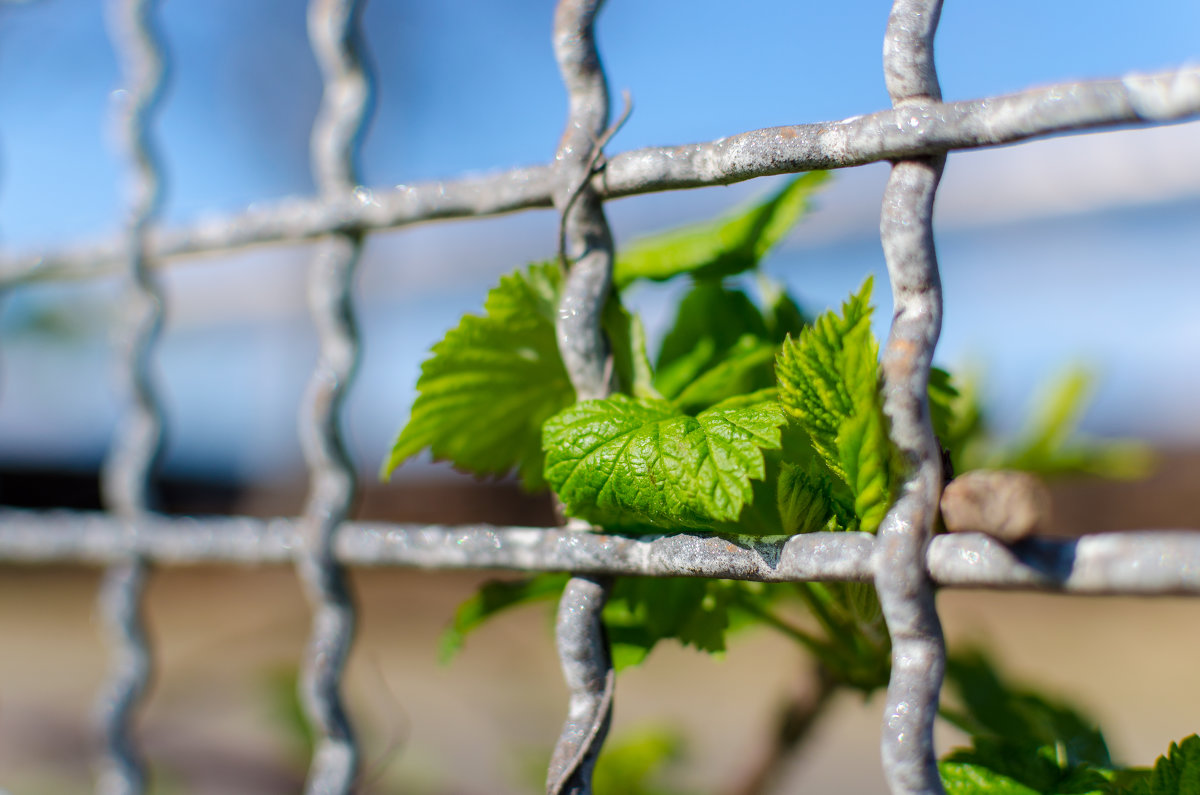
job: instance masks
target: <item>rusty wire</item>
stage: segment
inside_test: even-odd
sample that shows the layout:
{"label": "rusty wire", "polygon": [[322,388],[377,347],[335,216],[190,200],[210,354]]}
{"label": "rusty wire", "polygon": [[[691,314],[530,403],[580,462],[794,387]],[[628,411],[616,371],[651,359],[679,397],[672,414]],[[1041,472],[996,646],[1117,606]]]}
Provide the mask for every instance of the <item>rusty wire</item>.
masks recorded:
{"label": "rusty wire", "polygon": [[[883,197],[880,233],[893,294],[894,312],[888,340],[881,358],[883,409],[890,422],[890,436],[906,469],[898,496],[878,529],[874,568],[876,589],[892,641],[892,664],[881,737],[883,769],[893,795],[940,795],[944,792],[937,766],[933,734],[945,662],[945,644],[924,559],[937,517],[942,484],[941,449],[930,422],[928,399],[929,370],[941,327],[942,299],[932,228],[933,204],[946,156],[939,155],[895,161]],[[884,66],[886,84],[895,109],[903,111],[915,103],[941,100],[933,58],[933,40],[941,9],[941,0],[895,0],[885,33]]]}
{"label": "rusty wire", "polygon": [[[348,794],[355,785],[359,752],[339,694],[356,615],[341,567],[349,565],[574,572],[560,607],[556,634],[570,695],[569,713],[548,774],[547,792],[584,794],[610,718],[614,682],[600,615],[613,576],[686,576],[768,581],[874,581],[893,639],[894,663],[881,735],[885,774],[893,794],[941,793],[931,739],[944,655],[933,587],[1041,590],[1085,594],[1200,594],[1200,531],[1113,533],[1072,540],[1030,539],[1011,547],[979,534],[930,537],[942,482],[925,397],[929,368],[940,327],[941,301],[931,223],[934,196],[946,153],[1122,124],[1171,122],[1200,115],[1200,67],[1114,80],[1068,83],[975,101],[942,103],[931,49],[940,0],[895,0],[884,41],[884,73],[893,108],[841,121],[770,128],[685,146],[644,148],[607,157],[593,175],[607,139],[608,91],[592,31],[601,0],[560,0],[555,17],[555,52],[568,93],[569,117],[554,163],[478,177],[370,190],[358,186],[354,162],[372,98],[358,28],[361,0],[310,0],[309,35],[326,84],[321,110],[311,136],[317,193],[170,230],[151,227],[161,191],[148,131],[162,84],[162,47],[149,22],[154,0],[118,0],[113,38],[128,81],[122,118],[134,194],[124,234],[116,241],[0,259],[0,288],[41,279],[87,278],[120,271],[130,286],[125,315],[134,321],[123,352],[131,409],[104,468],[105,514],[0,511],[0,560],[33,564],[73,562],[110,567],[100,599],[116,662],[100,704],[107,742],[97,789],[104,793],[141,793],[146,779],[129,727],[151,669],[139,611],[149,564],[294,563],[313,607],[313,628],[303,667],[302,697],[317,738],[307,792]],[[565,259],[571,262],[557,323],[560,348],[579,400],[601,397],[609,392],[608,352],[597,320],[610,289],[612,245],[602,202],[618,197],[888,160],[894,162],[879,224],[897,311],[883,358],[885,403],[894,441],[907,466],[902,489],[877,535],[818,533],[786,539],[737,539],[680,533],[629,538],[562,528],[364,524],[347,521],[356,481],[341,437],[341,411],[360,347],[349,293],[364,234],[423,221],[555,206],[561,215]],[[150,514],[149,480],[160,444],[162,422],[148,374],[163,309],[150,269],[173,257],[297,240],[317,240],[308,292],[321,347],[299,420],[312,489],[302,518],[186,520]]]}
{"label": "rusty wire", "polygon": [[[137,520],[151,509],[150,480],[161,449],[163,417],[150,375],[151,360],[162,327],[162,294],[150,270],[145,235],[161,202],[161,179],[149,129],[164,88],[165,59],[162,41],[154,23],[155,0],[117,0],[110,5],[109,20],[113,47],[120,57],[125,88],[117,95],[119,130],[129,173],[129,197],[124,246],[126,292],[121,313],[126,325],[119,342],[121,379],[128,393],[125,415],[117,431],[102,473],[102,492],[106,508],[124,524],[124,533],[137,537]],[[152,658],[142,619],[143,588],[149,572],[146,559],[134,553],[106,569],[97,605],[111,654],[110,669],[95,707],[104,738],[95,788],[102,795],[138,795],[146,789],[146,768],[133,735],[133,719],[148,688],[152,670]]]}

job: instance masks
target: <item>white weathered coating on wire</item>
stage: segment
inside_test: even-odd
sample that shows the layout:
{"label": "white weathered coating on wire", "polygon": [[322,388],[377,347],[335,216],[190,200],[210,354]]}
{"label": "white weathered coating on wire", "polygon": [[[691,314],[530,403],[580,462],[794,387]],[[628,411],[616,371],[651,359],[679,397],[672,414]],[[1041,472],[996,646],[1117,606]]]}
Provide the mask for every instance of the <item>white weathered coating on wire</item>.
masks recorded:
{"label": "white weathered coating on wire", "polygon": [[[355,490],[355,475],[341,435],[342,407],[357,366],[359,343],[351,295],[353,277],[361,248],[361,233],[335,232],[318,241],[309,273],[308,298],[319,341],[318,359],[306,391],[299,418],[300,439],[310,474],[310,490],[295,549],[296,566],[313,610],[312,628],[300,674],[300,696],[315,738],[313,757],[304,791],[309,795],[347,795],[355,788],[360,752],[341,697],[341,680],[354,635],[355,607],[333,547],[339,528],[348,516]],[[311,0],[308,11],[309,39],[324,81],[323,99],[312,130],[311,153],[313,175],[321,196],[328,200],[352,195],[357,184],[355,158],[371,104],[371,87],[362,62],[360,20],[362,0]]]}
{"label": "white weathered coating on wire", "polygon": [[[347,566],[411,568],[429,570],[571,571],[610,576],[699,577],[770,582],[815,581],[871,581],[875,537],[857,533],[816,533],[781,539],[728,539],[716,536],[681,534],[629,537],[530,527],[415,525],[347,522],[341,525],[333,546],[338,561]],[[1200,530],[1147,530],[1096,534],[1074,539],[1029,539],[1012,548],[984,535],[966,533],[934,537],[925,556],[931,578],[939,587],[1024,590],[1097,595],[1200,595]],[[235,517],[186,518],[148,514],[130,523],[102,513],[0,510],[0,559],[10,563],[107,565],[136,555],[158,565],[282,565],[292,562],[300,531],[297,519]]]}
{"label": "white weathered coating on wire", "polygon": [[[598,399],[609,395],[608,348],[601,327],[601,315],[611,287],[613,241],[600,198],[590,184],[590,173],[609,118],[609,94],[594,36],[595,18],[604,0],[560,0],[556,7],[553,38],[555,57],[567,91],[568,111],[565,129],[557,151],[553,203],[562,217],[561,241],[568,266],[555,320],[558,348],[578,400]],[[592,772],[610,724],[615,677],[601,615],[612,585],[610,578],[579,574],[569,579],[559,603],[556,622],[556,644],[569,696],[568,715],[550,760],[546,785],[547,795],[588,795],[591,791]]]}
{"label": "white weathered coating on wire", "polygon": [[[895,161],[884,193],[880,232],[893,294],[894,316],[881,363],[884,412],[890,422],[890,435],[905,469],[898,496],[879,528],[873,562],[876,588],[892,640],[892,663],[881,736],[883,770],[892,795],[944,795],[934,750],[933,731],[945,662],[944,641],[925,562],[942,488],[940,446],[931,427],[927,395],[930,365],[941,327],[941,291],[932,231],[933,202],[945,155]],[[894,107],[903,110],[915,103],[941,99],[933,62],[933,42],[941,7],[941,0],[895,0],[887,25],[884,47],[884,75]]]}
{"label": "white weathered coating on wire", "polygon": [[[728,184],[762,176],[835,168],[942,153],[953,150],[997,146],[1061,132],[1094,130],[1121,124],[1175,122],[1200,115],[1200,67],[1188,67],[1152,75],[1131,75],[1121,79],[1058,84],[998,97],[948,103],[923,101],[846,120],[776,127],[736,134],[709,142],[667,147],[650,147],[613,155],[592,182],[598,195],[605,199],[676,189]],[[458,179],[361,190],[351,196],[294,198],[260,204],[233,215],[212,217],[178,228],[150,233],[150,253],[156,262],[184,255],[228,251],[252,245],[313,239],[338,231],[374,231],[439,219],[487,216],[527,209],[550,207],[557,184],[557,165],[541,165]],[[0,259],[0,285],[42,279],[85,278],[112,272],[121,263],[121,242],[103,243]]]}
{"label": "white weathered coating on wire", "polygon": [[[128,390],[127,405],[103,468],[101,486],[105,507],[126,524],[126,533],[137,536],[136,520],[149,512],[149,482],[161,448],[163,418],[150,376],[150,361],[162,328],[162,295],[151,272],[146,251],[146,234],[160,204],[161,190],[158,164],[149,129],[162,95],[165,67],[162,42],[152,20],[156,5],[155,0],[117,0],[110,5],[110,36],[118,57],[126,90],[117,95],[120,140],[129,175],[128,213],[121,252],[127,285],[121,313],[120,368],[122,385]],[[111,653],[110,669],[97,701],[96,712],[104,737],[95,789],[102,795],[139,795],[146,789],[146,768],[133,736],[133,719],[149,685],[153,662],[143,626],[141,604],[148,563],[137,554],[115,562],[104,574],[97,605]]]}

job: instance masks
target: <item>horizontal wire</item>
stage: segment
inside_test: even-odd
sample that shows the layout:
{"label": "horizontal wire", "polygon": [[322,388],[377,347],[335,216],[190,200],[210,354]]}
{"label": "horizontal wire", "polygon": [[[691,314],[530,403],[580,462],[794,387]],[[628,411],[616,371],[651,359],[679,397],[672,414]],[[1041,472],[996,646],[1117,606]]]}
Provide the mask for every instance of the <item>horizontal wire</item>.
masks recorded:
{"label": "horizontal wire", "polygon": [[[758,177],[820,169],[841,168],[967,149],[1000,146],[1058,133],[1094,131],[1118,125],[1171,123],[1200,116],[1200,66],[1148,75],[1130,75],[1121,79],[1064,83],[991,98],[947,103],[923,102],[838,121],[768,128],[689,145],[645,148],[613,155],[593,181],[597,197],[604,200],[668,190],[730,184]],[[555,165],[537,165],[502,172],[383,188],[358,187],[350,196],[300,197],[256,204],[239,213],[212,216],[181,227],[156,229],[149,233],[147,254],[158,267],[164,259],[234,250],[256,245],[294,243],[344,231],[370,232],[441,219],[482,217],[550,206],[560,183]],[[37,280],[93,278],[115,273],[123,261],[124,242],[112,240],[75,247],[33,252],[0,258],[0,287]]]}
{"label": "horizontal wire", "polygon": [[[813,533],[782,539],[731,538],[683,533],[628,537],[551,528],[344,522],[332,545],[337,560],[347,566],[413,568],[427,570],[501,570],[517,572],[567,571],[616,576],[701,577],[768,582],[799,581],[873,581],[874,536],[858,533]],[[1200,595],[1200,529],[1102,532],[1073,539],[1031,538],[1011,547],[985,535],[964,533],[934,536],[925,555],[932,581],[940,587],[1040,591],[1103,595]],[[251,565],[286,565],[293,562],[302,520],[287,518],[216,517],[196,518],[147,515],[126,521],[100,512],[2,510],[0,514],[0,563],[109,565],[136,555],[158,565],[232,564]]]}

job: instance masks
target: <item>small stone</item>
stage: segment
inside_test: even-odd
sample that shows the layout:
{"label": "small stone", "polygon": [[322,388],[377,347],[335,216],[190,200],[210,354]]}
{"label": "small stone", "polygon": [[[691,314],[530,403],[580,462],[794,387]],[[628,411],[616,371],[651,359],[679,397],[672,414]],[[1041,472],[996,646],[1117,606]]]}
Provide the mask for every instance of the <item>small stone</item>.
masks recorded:
{"label": "small stone", "polygon": [[1018,541],[1034,533],[1049,530],[1051,517],[1051,500],[1048,490],[1041,481],[1029,473],[1005,470],[978,470],[965,473],[948,483],[943,492],[940,505],[944,525],[949,532],[977,532],[989,535],[1008,544]]}

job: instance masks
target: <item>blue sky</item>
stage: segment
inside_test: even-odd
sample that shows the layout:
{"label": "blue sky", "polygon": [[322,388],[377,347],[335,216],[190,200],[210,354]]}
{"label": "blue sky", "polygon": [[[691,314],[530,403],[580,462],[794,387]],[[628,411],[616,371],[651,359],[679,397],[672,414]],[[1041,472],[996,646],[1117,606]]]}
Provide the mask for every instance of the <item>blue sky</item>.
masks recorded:
{"label": "blue sky", "polygon": [[[948,302],[942,360],[982,362],[999,414],[1011,417],[1035,384],[1067,361],[1090,361],[1104,377],[1089,428],[1200,440],[1200,420],[1180,407],[1196,403],[1197,378],[1177,363],[1194,360],[1200,332],[1191,318],[1200,286],[1195,265],[1200,245],[1200,132],[1194,124],[1144,133],[1114,133],[952,157],[936,212]],[[804,3],[612,2],[600,17],[599,36],[614,93],[630,89],[636,110],[609,150],[710,139],[763,126],[841,118],[886,107],[880,57],[886,2]],[[364,17],[379,87],[376,113],[362,153],[363,183],[376,187],[546,161],[560,134],[565,102],[549,46],[550,3],[371,0]],[[293,0],[171,0],[161,13],[173,60],[173,79],[157,129],[169,182],[164,214],[170,223],[313,189],[307,169],[307,133],[319,99],[319,77],[306,44],[302,4]],[[303,307],[303,246],[173,266],[167,281],[175,311],[158,369],[173,413],[169,462],[254,474],[298,463],[291,413],[312,356]],[[120,169],[111,151],[108,112],[117,74],[97,0],[45,0],[0,8],[0,242],[16,250],[110,236],[121,218]],[[351,409],[356,451],[369,471],[403,418],[422,352],[461,312],[473,310],[495,276],[552,248],[554,218],[540,212],[506,219],[436,225],[377,236],[368,247],[361,278],[368,355]],[[1004,3],[950,2],[945,8],[936,45],[944,97],[965,99],[1071,79],[1108,77],[1196,62],[1200,53],[1200,4],[1190,0],[1126,4],[1012,0]],[[103,338],[64,347],[22,339],[7,346],[0,398],[0,455],[58,460],[99,455],[110,431],[114,400]],[[816,308],[838,300],[883,265],[874,232],[885,165],[839,174],[812,222],[802,227],[770,266]],[[760,183],[615,202],[610,208],[618,239],[714,213],[770,186]],[[105,295],[73,287],[40,289],[9,300],[9,321],[30,304],[84,299],[102,308]],[[641,300],[651,327],[662,312],[660,298],[648,293]],[[90,384],[86,400],[72,385],[83,374]]]}

